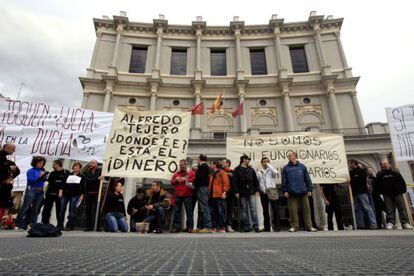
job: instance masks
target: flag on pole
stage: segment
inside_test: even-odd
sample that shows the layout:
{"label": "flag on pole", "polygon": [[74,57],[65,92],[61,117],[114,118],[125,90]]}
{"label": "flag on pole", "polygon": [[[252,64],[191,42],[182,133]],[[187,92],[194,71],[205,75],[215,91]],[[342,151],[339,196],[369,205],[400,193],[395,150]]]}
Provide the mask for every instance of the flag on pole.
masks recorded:
{"label": "flag on pole", "polygon": [[232,115],[235,119],[238,116],[243,114],[244,110],[244,102],[240,103],[240,104],[237,109],[232,112]]}
{"label": "flag on pole", "polygon": [[204,105],[202,100],[201,102],[190,109],[190,110],[192,113],[192,115],[202,115],[204,111]]}
{"label": "flag on pole", "polygon": [[221,105],[222,93],[215,99],[217,100],[213,101],[211,109],[211,113],[214,114],[216,110],[220,110]]}

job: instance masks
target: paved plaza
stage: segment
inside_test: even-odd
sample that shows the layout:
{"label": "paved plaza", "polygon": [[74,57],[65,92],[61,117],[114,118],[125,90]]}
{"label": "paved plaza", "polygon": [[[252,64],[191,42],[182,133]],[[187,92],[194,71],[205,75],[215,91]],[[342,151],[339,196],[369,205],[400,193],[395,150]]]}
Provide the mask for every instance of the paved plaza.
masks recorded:
{"label": "paved plaza", "polygon": [[26,238],[24,232],[0,231],[0,274],[42,275],[46,274],[61,275],[85,275],[89,274],[112,275],[118,274],[129,275],[133,274],[138,275],[353,275],[357,274],[372,275],[407,275],[414,274],[412,259],[414,252],[414,231],[357,231],[309,233],[305,232],[291,233],[283,232],[279,233],[215,234],[168,234],[158,235],[154,234],[140,235],[130,233],[126,234],[70,232],[59,238]]}

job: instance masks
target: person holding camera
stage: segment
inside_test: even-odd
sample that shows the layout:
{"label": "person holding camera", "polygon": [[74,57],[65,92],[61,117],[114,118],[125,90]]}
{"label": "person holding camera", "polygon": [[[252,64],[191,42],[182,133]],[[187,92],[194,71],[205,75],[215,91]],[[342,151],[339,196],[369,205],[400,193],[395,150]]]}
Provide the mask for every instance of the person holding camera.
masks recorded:
{"label": "person holding camera", "polygon": [[39,212],[43,202],[44,196],[44,189],[45,183],[49,174],[44,167],[46,163],[45,158],[41,157],[33,157],[31,164],[32,168],[27,171],[27,186],[24,199],[23,205],[20,210],[16,219],[16,227],[22,230],[26,230],[29,223],[33,224],[37,222]]}

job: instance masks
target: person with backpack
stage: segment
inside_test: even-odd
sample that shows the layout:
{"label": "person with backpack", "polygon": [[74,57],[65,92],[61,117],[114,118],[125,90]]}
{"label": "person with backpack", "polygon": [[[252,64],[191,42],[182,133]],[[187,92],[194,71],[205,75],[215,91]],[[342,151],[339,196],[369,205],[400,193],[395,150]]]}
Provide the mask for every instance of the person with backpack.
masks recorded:
{"label": "person with backpack", "polygon": [[[69,174],[69,170],[63,169],[63,164],[61,160],[53,160],[53,171],[49,175],[47,180],[48,184],[45,196],[44,205],[42,213],[42,224],[49,224],[52,209],[54,204],[56,211],[56,218],[58,222],[61,220],[59,218],[61,206],[61,199],[63,196],[63,187]],[[61,230],[63,229],[63,225],[59,225],[58,223],[57,227]]]}

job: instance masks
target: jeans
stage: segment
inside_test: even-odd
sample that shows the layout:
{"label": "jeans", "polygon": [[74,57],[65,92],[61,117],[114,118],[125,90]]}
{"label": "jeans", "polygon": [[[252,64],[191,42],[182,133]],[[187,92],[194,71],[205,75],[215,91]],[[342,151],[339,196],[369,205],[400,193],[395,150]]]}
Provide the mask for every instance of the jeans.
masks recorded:
{"label": "jeans", "polygon": [[53,204],[55,204],[55,208],[56,218],[59,223],[59,217],[61,206],[61,200],[58,196],[57,194],[46,194],[44,202],[44,204],[42,212],[42,223],[45,224],[49,224],[51,215],[52,207],[53,209]]}
{"label": "jeans", "polygon": [[182,210],[183,210],[182,206],[184,203],[184,205],[186,212],[186,225],[187,229],[192,229],[194,228],[193,223],[194,225],[193,218],[193,199],[190,195],[190,197],[175,197],[174,214],[174,220],[173,227],[179,230],[181,229],[181,224]]}
{"label": "jeans", "polygon": [[73,229],[75,225],[76,213],[76,205],[79,200],[79,196],[73,196],[71,197],[67,196],[63,196],[61,200],[61,207],[59,215],[58,224],[58,228],[63,228],[64,222],[64,217],[66,213],[67,204],[69,203],[69,211],[68,220],[66,225],[66,229],[67,228]]}
{"label": "jeans", "polygon": [[93,230],[94,226],[95,219],[96,213],[97,203],[98,195],[96,194],[87,194],[86,197],[86,229],[89,230]]}
{"label": "jeans", "polygon": [[224,228],[225,226],[225,202],[223,199],[219,198],[213,198],[211,199],[210,200],[210,206],[212,221],[212,227],[218,229]]}
{"label": "jeans", "polygon": [[20,210],[16,219],[16,226],[23,229],[27,229],[27,225],[30,223],[37,223],[38,216],[44,197],[44,190],[33,189],[27,188],[24,199],[23,205]]}
{"label": "jeans", "polygon": [[201,215],[201,220],[203,228],[208,228],[208,229],[212,228],[212,226],[210,210],[208,202],[209,195],[208,186],[202,186],[197,189],[198,207],[200,211]]}
{"label": "jeans", "polygon": [[241,206],[242,212],[242,224],[244,229],[248,230],[251,228],[250,224],[249,213],[253,224],[253,228],[257,229],[259,227],[257,214],[256,205],[256,195],[252,195],[249,197],[243,197],[245,196],[240,197]]}
{"label": "jeans", "polygon": [[264,224],[264,230],[269,231],[270,231],[271,227],[269,209],[269,204],[270,204],[272,212],[272,221],[274,229],[280,229],[280,222],[279,205],[279,201],[277,200],[269,200],[269,199],[268,195],[264,193],[260,193],[260,198],[263,210]]}
{"label": "jeans", "polygon": [[377,227],[376,218],[374,211],[371,206],[368,195],[369,194],[366,193],[362,194],[354,195],[355,213],[357,225],[357,228],[365,228],[364,220],[364,216],[363,213],[366,213],[370,227]]}
{"label": "jeans", "polygon": [[302,215],[305,229],[309,231],[312,227],[311,213],[310,208],[308,196],[305,194],[293,194],[289,193],[288,204],[290,223],[290,227],[293,228],[298,229],[299,227],[299,220],[298,216],[299,202],[301,202],[302,206]]}
{"label": "jeans", "polygon": [[386,212],[386,219],[387,223],[390,223],[395,224],[395,210],[398,209],[398,213],[400,218],[401,224],[409,223],[409,221],[406,210],[405,209],[404,203],[403,194],[399,194],[399,195],[394,196],[382,195],[384,196],[384,200]]}
{"label": "jeans", "polygon": [[150,230],[159,229],[163,229],[163,227],[165,219],[165,209],[161,207],[159,207],[159,208],[147,216],[144,220],[144,222],[149,223],[150,223]]}
{"label": "jeans", "polygon": [[108,231],[112,232],[116,232],[119,230],[118,229],[122,232],[127,232],[128,230],[128,225],[125,218],[122,213],[112,212],[111,213],[107,213],[105,216],[105,227]]}

